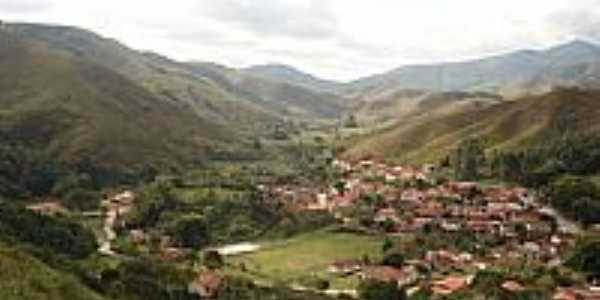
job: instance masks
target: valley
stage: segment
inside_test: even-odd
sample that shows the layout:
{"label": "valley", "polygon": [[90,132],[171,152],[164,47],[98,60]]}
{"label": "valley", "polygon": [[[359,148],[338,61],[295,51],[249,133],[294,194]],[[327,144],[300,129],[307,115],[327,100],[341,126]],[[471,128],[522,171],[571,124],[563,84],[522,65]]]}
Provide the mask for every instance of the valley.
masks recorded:
{"label": "valley", "polygon": [[[228,246],[214,250],[208,249],[205,255],[214,251],[222,256],[222,267],[203,271],[215,277],[234,276],[244,277],[260,286],[286,286],[294,290],[357,297],[360,281],[367,279],[375,279],[400,285],[411,297],[423,293],[439,297],[457,293],[473,293],[482,287],[472,281],[484,271],[497,275],[498,291],[510,295],[525,292],[553,295],[536,281],[539,275],[562,264],[564,255],[574,250],[581,231],[578,226],[566,221],[538,199],[539,195],[533,191],[514,185],[483,185],[473,182],[446,181],[439,178],[439,171],[431,169],[430,165],[419,168],[388,165],[366,160],[355,163],[335,160],[332,166],[335,177],[318,185],[259,185],[264,206],[281,207],[281,212],[301,218],[303,214],[331,214],[335,218],[323,224],[321,229],[289,238],[275,237],[257,237],[255,242]],[[193,257],[188,249],[178,247],[176,242],[172,244],[161,244],[157,254],[163,259],[181,263]],[[146,243],[155,229],[131,230],[128,238],[138,251],[152,246]],[[538,273],[525,276],[516,270],[508,271],[511,267],[537,268]],[[278,231],[286,220],[280,220],[269,230]],[[445,283],[452,281],[461,282],[455,286],[446,288]],[[229,252],[228,248],[239,248],[244,250]],[[518,289],[504,288],[516,284]]]}
{"label": "valley", "polygon": [[135,50],[120,42],[81,28],[27,23],[0,23],[0,274],[0,299],[196,300],[201,299],[369,300],[424,299],[598,299],[600,278],[600,87],[600,45],[578,40],[541,50],[525,50],[460,62],[404,66],[384,73],[346,82],[326,80],[281,63],[235,68],[204,61],[178,61],[153,52]]}

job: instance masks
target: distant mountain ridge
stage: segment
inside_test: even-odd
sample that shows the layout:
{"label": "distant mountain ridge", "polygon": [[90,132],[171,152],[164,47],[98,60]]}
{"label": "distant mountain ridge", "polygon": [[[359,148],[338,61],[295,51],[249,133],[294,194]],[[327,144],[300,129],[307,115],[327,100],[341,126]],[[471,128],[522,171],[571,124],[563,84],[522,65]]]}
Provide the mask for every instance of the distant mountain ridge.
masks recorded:
{"label": "distant mountain ridge", "polygon": [[[345,89],[357,93],[367,94],[380,93],[386,90],[395,89],[419,89],[435,91],[486,91],[496,93],[507,94],[523,92],[546,92],[555,86],[563,85],[587,87],[600,82],[600,74],[596,66],[600,61],[600,46],[587,41],[575,40],[575,41],[548,49],[539,51],[525,50],[470,61],[423,65],[404,66],[382,74],[359,79],[346,85]],[[585,76],[569,71],[577,66],[584,68],[589,72]],[[593,81],[588,79],[594,77]]]}
{"label": "distant mountain ridge", "polygon": [[245,68],[240,70],[241,72],[267,78],[271,80],[282,81],[289,83],[306,87],[313,89],[332,92],[341,87],[342,83],[335,81],[322,79],[315,76],[299,70],[294,67],[282,64],[267,64],[263,65],[258,65]]}

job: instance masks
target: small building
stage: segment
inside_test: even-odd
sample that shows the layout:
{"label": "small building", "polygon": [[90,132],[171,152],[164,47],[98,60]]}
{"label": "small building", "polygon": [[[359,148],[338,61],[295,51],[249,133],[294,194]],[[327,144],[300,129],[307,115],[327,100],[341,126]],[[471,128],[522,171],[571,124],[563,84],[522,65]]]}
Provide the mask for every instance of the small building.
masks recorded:
{"label": "small building", "polygon": [[329,266],[328,271],[328,272],[338,274],[349,275],[357,272],[361,270],[363,265],[364,264],[360,261],[356,260],[338,260],[340,261],[336,261]]}
{"label": "small building", "polygon": [[141,244],[145,243],[148,239],[147,235],[146,234],[143,230],[139,229],[129,230],[129,237],[132,242],[136,244]]}
{"label": "small building", "polygon": [[501,286],[504,290],[515,293],[521,292],[525,290],[525,288],[519,283],[515,281],[509,280],[511,281],[505,281]]}
{"label": "small building", "polygon": [[368,267],[364,267],[360,277],[364,280],[375,280],[385,282],[396,282],[399,287],[407,286],[414,282],[418,279],[417,273],[413,267],[407,267],[403,269],[400,269],[389,266],[370,266]]}
{"label": "small building", "polygon": [[382,222],[391,221],[395,223],[401,222],[400,221],[400,220],[395,209],[391,208],[387,208],[385,209],[381,209],[377,211],[374,217],[374,221],[377,222]]}
{"label": "small building", "polygon": [[473,280],[473,276],[452,277],[452,276],[444,279],[436,281],[432,283],[432,290],[434,294],[444,296],[452,294],[469,286]]}
{"label": "small building", "polygon": [[215,298],[219,293],[224,283],[224,277],[216,272],[204,272],[197,277],[196,280],[192,281],[188,286],[188,292],[192,294],[198,294],[202,299],[207,298]]}

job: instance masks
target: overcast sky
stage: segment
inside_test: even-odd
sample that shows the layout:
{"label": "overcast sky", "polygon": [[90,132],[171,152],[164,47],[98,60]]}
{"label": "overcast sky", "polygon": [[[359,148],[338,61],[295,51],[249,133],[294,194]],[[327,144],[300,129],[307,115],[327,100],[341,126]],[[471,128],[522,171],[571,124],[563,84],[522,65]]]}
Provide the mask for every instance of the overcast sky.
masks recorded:
{"label": "overcast sky", "polygon": [[0,18],[9,21],[42,22],[78,26],[93,30],[102,35],[118,39],[127,45],[142,50],[151,50],[179,60],[211,61],[237,67],[268,63],[286,63],[325,78],[348,80],[409,64],[462,60],[527,48],[545,48],[577,38],[596,41],[600,40],[600,0],[335,0],[172,0],[168,1],[124,0],[85,1],[79,0],[0,0]]}

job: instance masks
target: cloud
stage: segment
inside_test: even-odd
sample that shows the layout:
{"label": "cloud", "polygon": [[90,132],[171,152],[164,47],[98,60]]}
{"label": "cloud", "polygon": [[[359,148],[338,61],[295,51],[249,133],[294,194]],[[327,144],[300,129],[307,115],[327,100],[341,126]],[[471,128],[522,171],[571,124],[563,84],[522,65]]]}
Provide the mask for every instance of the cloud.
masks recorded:
{"label": "cloud", "polygon": [[7,13],[29,13],[40,12],[48,10],[53,7],[53,2],[49,0],[0,0],[0,11]]}
{"label": "cloud", "polygon": [[209,3],[203,2],[199,9],[201,13],[217,21],[233,25],[263,37],[268,36],[291,37],[307,39],[321,39],[334,37],[338,31],[338,23],[329,6],[327,1],[311,0],[292,0],[288,1],[274,0],[220,0]]}
{"label": "cloud", "polygon": [[600,7],[597,5],[590,5],[586,7],[579,6],[569,10],[562,11],[552,15],[548,18],[548,22],[557,30],[563,34],[571,37],[591,40],[600,41]]}
{"label": "cloud", "polygon": [[457,61],[504,53],[522,49],[543,49],[576,38],[600,41],[600,0],[545,0],[542,6],[538,1],[509,0],[497,1],[465,0],[432,0],[410,1],[386,0],[369,1],[363,0],[174,0],[168,1],[120,0],[87,1],[75,0],[0,0],[0,18],[20,21],[57,23],[90,29],[106,37],[115,38],[136,49],[151,50],[179,60],[211,61],[237,67],[273,62],[289,64],[323,77],[347,80],[396,68],[402,65],[433,63],[444,61]]}

